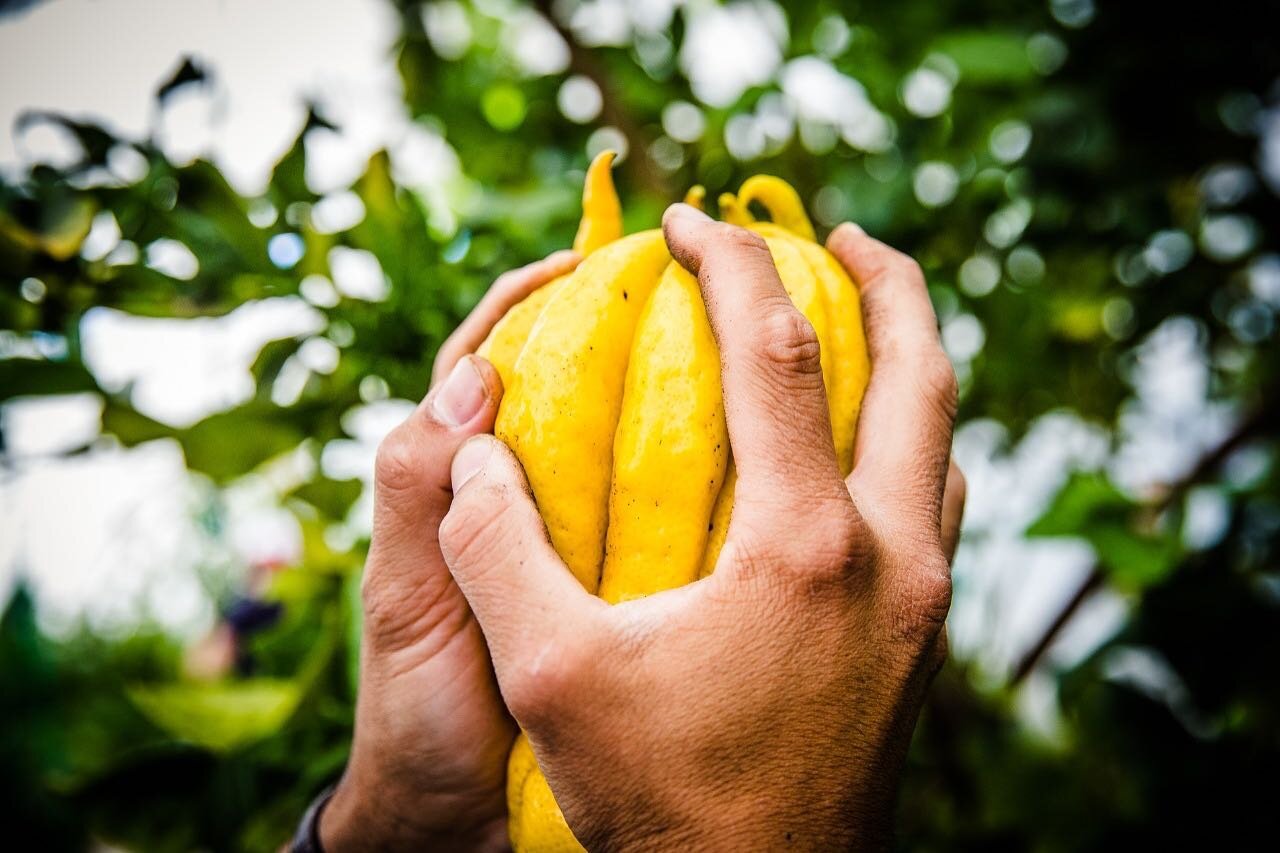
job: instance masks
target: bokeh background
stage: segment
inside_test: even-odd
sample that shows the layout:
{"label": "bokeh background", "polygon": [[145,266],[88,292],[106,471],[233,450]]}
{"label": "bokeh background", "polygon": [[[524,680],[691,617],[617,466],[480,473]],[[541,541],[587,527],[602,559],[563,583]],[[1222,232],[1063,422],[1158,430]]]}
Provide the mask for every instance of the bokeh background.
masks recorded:
{"label": "bokeh background", "polygon": [[1145,4],[1101,0],[777,4],[766,0],[324,2],[241,0],[6,0],[0,11],[0,815],[11,838],[44,838],[43,849],[266,850],[281,844],[314,792],[341,772],[348,749],[356,668],[358,576],[369,531],[369,475],[377,440],[421,398],[436,347],[500,272],[570,243],[583,167],[593,152],[614,146],[629,229],[648,227],[694,182],[716,195],[757,171],[784,175],[800,189],[822,231],[847,218],[920,259],[963,392],[955,454],[969,476],[970,498],[949,626],[952,650],[914,742],[897,820],[903,849],[1061,849],[1203,843],[1242,849],[1276,836],[1280,730],[1276,312],[1280,303],[1280,39],[1267,3]]}

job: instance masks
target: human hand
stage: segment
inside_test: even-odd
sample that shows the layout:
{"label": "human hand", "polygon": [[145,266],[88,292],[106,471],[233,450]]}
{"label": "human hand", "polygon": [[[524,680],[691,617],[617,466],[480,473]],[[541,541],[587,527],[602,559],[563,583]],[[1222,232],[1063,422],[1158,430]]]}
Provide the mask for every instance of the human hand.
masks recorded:
{"label": "human hand", "polygon": [[480,629],[444,563],[437,532],[451,500],[449,465],[457,449],[468,437],[491,430],[503,389],[493,365],[471,354],[510,307],[537,288],[576,266],[578,256],[562,252],[500,277],[472,313],[440,348],[433,371],[432,390],[406,421],[391,432],[378,449],[373,533],[363,578],[364,624],[354,740],[347,771],[319,820],[322,843],[329,852],[431,845],[433,849],[506,849],[505,769],[515,729],[503,706]]}
{"label": "human hand", "polygon": [[504,700],[529,739],[570,826],[588,848],[815,848],[884,846],[903,757],[928,683],[945,655],[942,627],[950,602],[949,560],[962,496],[947,499],[948,531],[941,523],[957,392],[920,270],[913,261],[846,224],[834,233],[828,246],[859,284],[873,370],[861,412],[853,472],[845,482],[837,471],[815,332],[786,296],[763,239],[743,229],[717,222],[679,204],[663,220],[672,255],[698,277],[721,354],[725,410],[739,478],[729,536],[713,576],[685,587],[611,606],[585,592],[552,549],[517,460],[499,440],[482,436],[466,441],[452,462],[453,503],[439,530],[445,560],[483,628]]}

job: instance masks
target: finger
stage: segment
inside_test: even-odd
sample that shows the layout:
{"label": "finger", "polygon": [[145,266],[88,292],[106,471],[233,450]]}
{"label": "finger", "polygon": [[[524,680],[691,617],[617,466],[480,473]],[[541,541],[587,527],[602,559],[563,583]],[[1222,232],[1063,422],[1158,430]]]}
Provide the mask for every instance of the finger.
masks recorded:
{"label": "finger", "polygon": [[716,222],[688,205],[678,204],[667,209],[663,223],[666,239],[675,259],[698,278],[708,316],[720,350],[724,403],[730,440],[739,477],[735,498],[735,523],[754,506],[774,516],[779,506],[804,512],[825,495],[844,494],[834,453],[817,337],[813,328],[787,296],[766,243],[759,235],[740,227]]}
{"label": "finger", "polygon": [[554,551],[523,472],[512,452],[500,441],[487,435],[469,440],[455,456],[452,467],[453,503],[440,528],[440,544],[451,572],[480,623],[493,660],[496,673],[512,711],[522,723],[518,697],[513,705],[510,693],[525,682],[564,664],[572,649],[581,649],[584,627],[593,621],[604,602],[588,594]]}
{"label": "finger", "polygon": [[911,258],[866,235],[860,228],[847,222],[833,232],[826,245],[858,284],[872,372],[859,417],[850,489],[877,496],[879,505],[915,507],[935,522],[939,519],[957,404],[957,386],[954,371],[942,348],[935,316],[921,269]]}
{"label": "finger", "polygon": [[463,356],[475,352],[501,318],[514,306],[535,290],[574,269],[582,258],[577,252],[566,250],[554,253],[546,258],[500,275],[468,316],[439,348],[433,368],[432,385],[448,374]]}
{"label": "finger", "polygon": [[966,478],[958,465],[952,460],[949,466],[943,497],[941,521],[941,545],[949,563],[953,562],[959,541],[963,514],[966,500],[967,490]]}
{"label": "finger", "polygon": [[459,603],[456,591],[440,551],[437,532],[451,500],[450,465],[455,452],[470,436],[491,430],[503,389],[494,367],[483,359],[469,355],[457,363],[444,382],[432,390],[406,421],[394,429],[379,446],[375,468],[373,530],[362,586],[366,618],[366,637],[386,648],[406,645],[430,629],[434,617]]}

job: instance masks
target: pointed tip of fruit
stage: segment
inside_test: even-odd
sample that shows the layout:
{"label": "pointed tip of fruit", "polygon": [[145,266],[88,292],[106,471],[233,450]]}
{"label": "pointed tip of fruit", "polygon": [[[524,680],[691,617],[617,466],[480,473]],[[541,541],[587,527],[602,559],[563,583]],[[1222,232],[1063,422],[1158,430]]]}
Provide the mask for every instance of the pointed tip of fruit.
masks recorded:
{"label": "pointed tip of fruit", "polygon": [[689,206],[705,212],[705,206],[706,190],[704,186],[697,184],[690,187],[684,198],[684,203]]}
{"label": "pointed tip of fruit", "polygon": [[586,173],[583,189],[583,215],[573,246],[575,250],[584,255],[622,236],[622,220],[621,207],[610,169],[617,154],[613,149],[606,149],[595,155]]}
{"label": "pointed tip of fruit", "polygon": [[617,157],[617,153],[614,149],[606,148],[597,153],[592,159],[588,169],[589,172],[601,169],[606,169],[610,168]]}

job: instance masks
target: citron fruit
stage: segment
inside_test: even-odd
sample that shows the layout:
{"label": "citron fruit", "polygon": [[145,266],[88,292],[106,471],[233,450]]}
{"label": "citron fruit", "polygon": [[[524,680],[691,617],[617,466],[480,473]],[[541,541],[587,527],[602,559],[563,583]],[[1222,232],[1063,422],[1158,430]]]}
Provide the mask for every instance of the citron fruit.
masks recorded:
{"label": "citron fruit", "polygon": [[[586,256],[573,272],[545,285],[510,310],[478,351],[496,367],[506,387],[494,431],[519,457],[555,549],[585,588],[613,603],[680,586],[713,572],[732,513],[735,478],[722,401],[719,356],[696,280],[671,259],[660,229],[623,236],[621,208],[611,177],[612,152],[604,152],[588,168],[583,197],[583,218],[573,247]],[[744,182],[738,194],[719,198],[723,218],[758,232],[767,243],[785,290],[818,333],[836,455],[844,474],[850,471],[857,414],[870,372],[857,290],[840,264],[818,243],[799,196],[786,182],[771,176],[756,176]],[[509,832],[515,851],[581,851],[559,808],[523,733],[510,753],[508,773]],[[771,221],[757,223],[749,210],[753,201],[768,211]],[[687,198],[700,207],[704,193],[696,187]]]}

